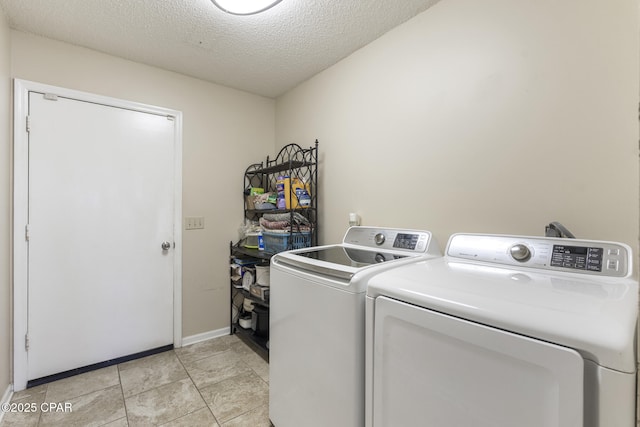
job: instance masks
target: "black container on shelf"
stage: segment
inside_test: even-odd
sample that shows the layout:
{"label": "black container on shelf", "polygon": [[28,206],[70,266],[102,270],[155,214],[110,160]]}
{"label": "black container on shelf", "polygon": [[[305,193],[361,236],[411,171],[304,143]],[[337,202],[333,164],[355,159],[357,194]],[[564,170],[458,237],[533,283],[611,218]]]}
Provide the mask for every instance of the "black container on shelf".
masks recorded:
{"label": "black container on shelf", "polygon": [[252,328],[255,334],[259,336],[268,337],[269,333],[269,309],[265,307],[255,306],[252,312]]}

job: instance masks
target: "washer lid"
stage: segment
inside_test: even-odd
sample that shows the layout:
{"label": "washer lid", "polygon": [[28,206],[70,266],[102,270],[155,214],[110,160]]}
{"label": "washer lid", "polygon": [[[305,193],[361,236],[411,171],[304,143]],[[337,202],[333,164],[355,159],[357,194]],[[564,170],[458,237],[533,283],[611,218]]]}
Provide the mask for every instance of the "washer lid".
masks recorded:
{"label": "washer lid", "polygon": [[605,277],[530,269],[492,266],[446,257],[427,261],[413,262],[376,275],[368,282],[367,295],[374,298],[381,295],[469,320],[575,349],[586,358],[608,368],[631,373],[636,369],[634,340],[638,310],[638,283],[628,278]]}
{"label": "washer lid", "polygon": [[359,272],[383,263],[387,265],[387,261],[394,261],[415,259],[419,256],[424,258],[426,254],[402,254],[385,252],[369,249],[363,249],[350,247],[340,244],[295,250],[276,254],[271,261],[276,265],[283,264],[321,276],[329,276],[333,278],[349,281]]}
{"label": "washer lid", "polygon": [[373,250],[366,250],[341,246],[331,246],[333,247],[318,248],[297,252],[296,255],[318,260],[338,265],[355,267],[357,268],[392,260],[406,258],[408,255],[380,252]]}
{"label": "washer lid", "polygon": [[[293,250],[279,253],[274,256],[271,261],[274,266],[285,265],[296,270],[304,271],[309,274],[337,279],[344,283],[363,281],[376,272],[396,266],[414,259],[425,259],[442,256],[437,244],[429,231],[423,230],[388,228],[356,226],[348,229],[341,244],[320,246]],[[364,292],[364,284],[357,287]]]}

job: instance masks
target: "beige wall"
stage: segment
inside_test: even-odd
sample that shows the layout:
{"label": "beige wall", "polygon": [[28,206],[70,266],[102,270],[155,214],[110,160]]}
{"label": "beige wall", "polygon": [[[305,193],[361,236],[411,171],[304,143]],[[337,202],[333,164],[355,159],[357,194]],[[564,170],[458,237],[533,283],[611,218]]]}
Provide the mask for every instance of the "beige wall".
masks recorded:
{"label": "beige wall", "polygon": [[3,14],[0,13],[0,400],[11,382],[10,362],[11,342],[11,327],[10,312],[11,302],[10,249],[10,222],[11,210],[10,206],[11,196],[10,184],[11,158],[11,91],[10,68],[10,31]]}
{"label": "beige wall", "polygon": [[[228,242],[235,239],[241,217],[241,173],[249,162],[259,161],[280,146],[294,141],[306,147],[319,138],[321,165],[321,243],[337,242],[346,230],[349,212],[359,212],[364,224],[431,229],[443,247],[449,235],[457,231],[540,234],[548,221],[560,220],[580,237],[624,241],[637,250],[639,213],[638,204],[638,14],[635,0],[595,1],[445,0],[280,98],[277,102],[103,54],[19,32],[11,31],[11,76],[179,110],[184,113],[183,215],[206,217],[206,230],[184,231],[183,302],[183,336],[188,336],[228,326]],[[0,18],[0,83],[0,163],[0,208],[6,212],[0,219],[0,302],[0,375],[0,393],[8,385],[9,357],[9,320],[8,223],[9,205],[9,32]]]}
{"label": "beige wall", "polygon": [[360,214],[364,224],[432,229],[443,247],[453,232],[504,233],[542,235],[545,224],[555,220],[563,223],[579,237],[623,241],[637,250],[639,213],[638,142],[638,13],[636,0],[601,1],[597,0],[534,1],[524,0],[445,0],[276,100],[276,143],[319,139],[321,161],[321,243],[332,243],[342,238],[351,210]]}
{"label": "beige wall", "polygon": [[179,110],[183,112],[183,216],[205,216],[205,230],[183,230],[183,337],[229,327],[229,279],[228,274],[229,240],[237,241],[237,230],[242,219],[242,206],[243,172],[248,163],[257,161],[273,151],[274,141],[275,108],[273,100],[242,92],[71,45],[19,32],[12,31],[12,77],[19,78]]}

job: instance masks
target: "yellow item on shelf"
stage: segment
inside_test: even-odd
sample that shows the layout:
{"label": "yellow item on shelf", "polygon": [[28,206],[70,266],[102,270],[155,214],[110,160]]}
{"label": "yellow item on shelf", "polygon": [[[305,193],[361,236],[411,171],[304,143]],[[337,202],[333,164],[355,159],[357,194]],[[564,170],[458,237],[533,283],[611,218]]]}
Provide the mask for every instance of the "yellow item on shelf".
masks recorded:
{"label": "yellow item on shelf", "polygon": [[292,188],[290,193],[287,193],[292,200],[291,201],[291,207],[292,209],[296,209],[301,207],[297,196],[297,190],[304,190],[305,188],[304,184],[300,179],[296,178],[294,178],[291,183]]}
{"label": "yellow item on shelf", "polygon": [[304,183],[300,178],[291,178],[287,176],[284,176],[277,180],[277,186],[278,192],[283,192],[285,203],[285,209],[292,209],[307,208],[309,205],[301,205],[298,199],[296,190],[305,190],[309,196],[310,194],[310,185]]}

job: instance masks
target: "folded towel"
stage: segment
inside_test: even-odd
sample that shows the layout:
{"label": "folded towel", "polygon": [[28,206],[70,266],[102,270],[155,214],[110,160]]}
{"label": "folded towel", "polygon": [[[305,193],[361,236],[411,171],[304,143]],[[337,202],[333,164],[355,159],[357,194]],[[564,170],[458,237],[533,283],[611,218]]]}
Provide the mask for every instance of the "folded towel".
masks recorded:
{"label": "folded towel", "polygon": [[269,231],[303,232],[307,232],[311,230],[311,223],[305,217],[298,213],[293,213],[293,224],[291,221],[292,217],[290,213],[284,213],[280,214],[266,214],[258,220],[262,228]]}

